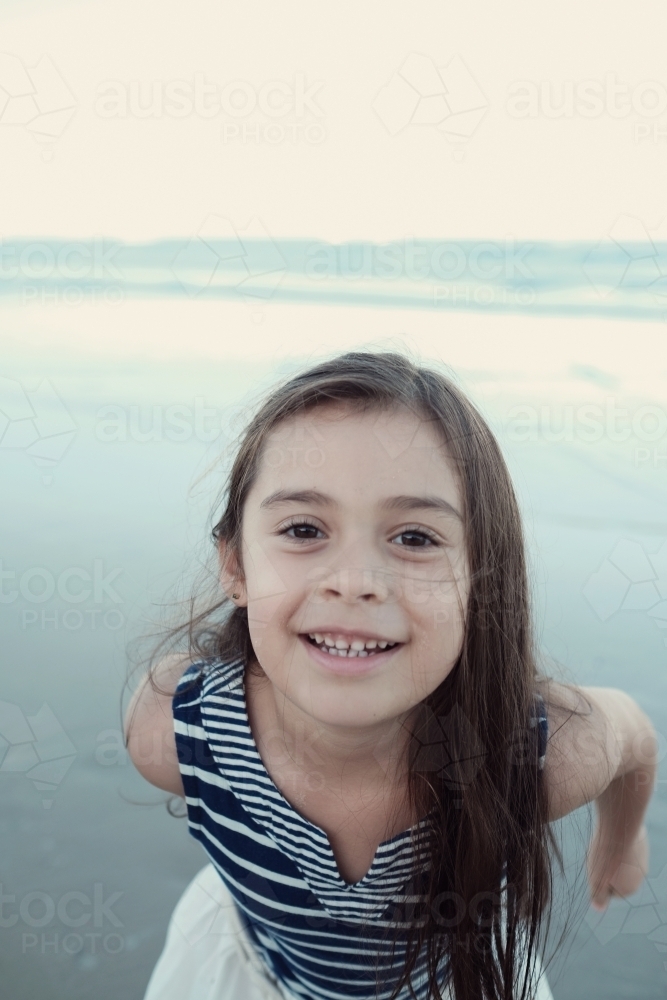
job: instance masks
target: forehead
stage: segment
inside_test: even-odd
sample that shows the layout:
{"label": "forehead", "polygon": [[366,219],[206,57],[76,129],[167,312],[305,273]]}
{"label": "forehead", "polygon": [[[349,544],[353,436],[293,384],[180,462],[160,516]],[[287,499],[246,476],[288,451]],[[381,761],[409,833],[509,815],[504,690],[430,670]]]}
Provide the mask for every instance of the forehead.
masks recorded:
{"label": "forehead", "polygon": [[264,494],[270,490],[296,484],[309,487],[327,482],[334,488],[368,494],[413,492],[416,485],[439,493],[453,503],[458,497],[458,477],[444,440],[443,432],[436,422],[404,406],[360,411],[346,404],[334,403],[318,406],[304,413],[287,418],[275,426],[265,439],[256,481],[252,491]]}

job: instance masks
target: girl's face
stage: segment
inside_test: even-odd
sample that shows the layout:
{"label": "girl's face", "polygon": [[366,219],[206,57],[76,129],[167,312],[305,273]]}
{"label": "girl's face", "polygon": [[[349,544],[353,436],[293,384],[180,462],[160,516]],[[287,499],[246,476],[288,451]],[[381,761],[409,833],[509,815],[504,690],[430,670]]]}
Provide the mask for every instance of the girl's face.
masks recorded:
{"label": "girl's face", "polygon": [[[242,537],[243,583],[226,587],[239,593],[238,603],[247,606],[251,639],[260,664],[278,694],[310,718],[328,726],[358,729],[402,718],[438,686],[452,669],[461,650],[468,585],[460,487],[436,426],[406,409],[358,414],[340,405],[328,404],[279,424],[266,442],[258,476],[244,504]],[[334,645],[340,652],[326,652]]]}

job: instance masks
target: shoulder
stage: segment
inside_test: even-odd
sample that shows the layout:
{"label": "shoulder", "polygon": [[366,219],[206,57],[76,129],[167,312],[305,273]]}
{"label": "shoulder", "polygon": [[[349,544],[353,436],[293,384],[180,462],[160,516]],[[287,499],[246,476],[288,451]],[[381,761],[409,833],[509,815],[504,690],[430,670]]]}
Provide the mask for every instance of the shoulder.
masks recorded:
{"label": "shoulder", "polygon": [[243,684],[243,665],[241,661],[226,663],[213,658],[193,662],[189,656],[171,655],[163,658],[152,672],[143,678],[132,698],[125,714],[125,735],[128,752],[134,765],[146,780],[157,787],[176,795],[184,795],[176,742],[175,721],[183,728],[183,724],[197,723],[201,705],[209,696],[218,695],[226,690],[232,691]]}
{"label": "shoulder", "polygon": [[202,664],[192,663],[189,657],[175,654],[162,658],[151,673],[144,676],[131,699],[126,712],[124,722],[126,745],[133,764],[146,780],[163,790],[183,796],[183,790],[175,744],[173,706],[174,699],[196,684]]}

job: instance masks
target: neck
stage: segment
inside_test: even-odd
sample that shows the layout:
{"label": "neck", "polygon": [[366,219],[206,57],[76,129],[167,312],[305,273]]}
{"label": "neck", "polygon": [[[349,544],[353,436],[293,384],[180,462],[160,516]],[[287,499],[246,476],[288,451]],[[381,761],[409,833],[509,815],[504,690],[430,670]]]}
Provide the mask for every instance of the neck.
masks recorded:
{"label": "neck", "polygon": [[286,698],[265,675],[260,676],[249,671],[247,678],[248,709],[258,747],[271,743],[271,754],[282,753],[294,761],[303,761],[302,766],[313,766],[328,785],[341,783],[387,785],[396,786],[404,784],[407,776],[406,760],[409,735],[408,723],[410,714],[360,727],[349,727],[326,724],[312,717]]}

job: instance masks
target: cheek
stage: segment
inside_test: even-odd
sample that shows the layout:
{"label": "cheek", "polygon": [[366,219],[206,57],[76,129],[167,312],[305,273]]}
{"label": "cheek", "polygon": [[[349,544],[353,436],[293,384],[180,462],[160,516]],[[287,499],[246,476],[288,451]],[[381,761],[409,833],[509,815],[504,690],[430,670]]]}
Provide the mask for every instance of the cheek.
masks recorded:
{"label": "cheek", "polygon": [[[294,648],[297,614],[311,585],[310,577],[318,571],[307,571],[284,554],[254,542],[244,547],[244,563],[247,601],[248,625],[252,644],[263,668],[269,676],[279,678]],[[313,603],[312,595],[307,599]]]}
{"label": "cheek", "polygon": [[460,587],[450,582],[442,582],[433,586],[427,602],[421,606],[418,613],[419,625],[408,650],[409,656],[406,664],[412,672],[412,684],[420,700],[434,691],[446,678],[454,667],[461,652],[465,631],[465,620],[467,595],[465,586]]}
{"label": "cheek", "polygon": [[248,621],[252,639],[256,650],[261,642],[263,632],[272,625],[280,624],[287,615],[289,585],[278,559],[258,542],[254,542],[244,547],[244,562],[246,589],[248,605]]}
{"label": "cheek", "polygon": [[448,572],[418,584],[413,580],[406,581],[405,596],[407,605],[413,618],[419,619],[419,630],[432,649],[440,649],[444,655],[460,648],[465,627],[467,599],[467,580],[464,572]]}
{"label": "cheek", "polygon": [[420,648],[415,645],[406,656],[399,669],[398,664],[391,679],[391,683],[383,685],[377,696],[382,704],[390,703],[396,715],[413,708],[430,695],[446,678],[453,668],[456,659],[435,654],[431,646],[424,646]]}
{"label": "cheek", "polygon": [[466,610],[458,591],[440,592],[430,607],[430,616],[428,632],[433,648],[441,650],[444,656],[457,655],[460,650],[465,629],[465,618]]}
{"label": "cheek", "polygon": [[269,551],[262,546],[257,540],[243,547],[243,555],[248,599],[258,603],[284,597],[288,588],[279,560]]}

